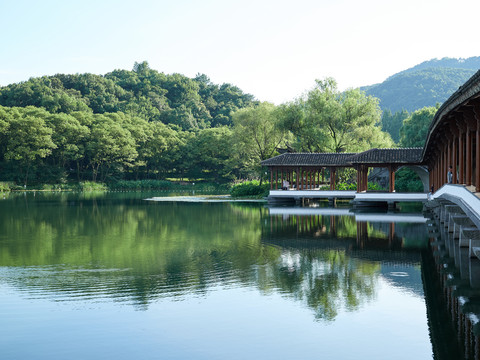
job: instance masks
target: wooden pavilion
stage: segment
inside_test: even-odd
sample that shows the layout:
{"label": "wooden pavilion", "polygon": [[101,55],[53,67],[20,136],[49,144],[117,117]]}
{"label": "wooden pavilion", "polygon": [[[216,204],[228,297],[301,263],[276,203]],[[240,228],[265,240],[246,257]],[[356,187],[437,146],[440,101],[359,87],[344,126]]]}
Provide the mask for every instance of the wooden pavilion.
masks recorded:
{"label": "wooden pavilion", "polygon": [[376,149],[377,148],[359,153],[285,153],[261,162],[261,165],[268,167],[270,171],[271,190],[278,190],[288,183],[287,190],[319,190],[321,185],[326,184],[325,175],[325,170],[328,170],[330,190],[335,190],[337,168],[353,168],[357,170],[357,192],[365,192],[367,188],[368,169],[372,167],[387,168],[389,172],[389,192],[393,192],[395,183],[395,171],[404,166],[410,166],[421,165],[422,148]]}

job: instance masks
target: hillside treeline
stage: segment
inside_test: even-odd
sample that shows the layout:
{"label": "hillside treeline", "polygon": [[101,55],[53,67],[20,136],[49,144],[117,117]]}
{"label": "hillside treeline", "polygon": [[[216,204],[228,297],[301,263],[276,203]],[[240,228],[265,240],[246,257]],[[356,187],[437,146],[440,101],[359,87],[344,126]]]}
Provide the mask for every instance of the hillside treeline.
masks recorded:
{"label": "hillside treeline", "polygon": [[116,70],[103,76],[87,74],[47,76],[0,88],[0,181],[14,181],[18,184],[45,183],[58,183],[87,180],[109,182],[117,180],[178,178],[224,182],[234,179],[260,177],[264,174],[259,165],[260,161],[278,154],[278,150],[330,152],[360,151],[373,147],[391,147],[393,143],[389,135],[381,131],[381,111],[376,100],[356,88],[340,93],[333,78],[317,82],[316,87],[300,98],[280,106],[258,101],[231,84],[214,85],[205,74],[190,78],[177,74],[168,75],[149,68],[147,62],[136,63],[132,71]]}
{"label": "hillside treeline", "polygon": [[29,106],[41,107],[52,113],[63,113],[70,114],[77,111],[90,112],[97,114],[121,112],[139,117],[149,121],[159,121],[163,123],[175,125],[184,130],[200,129],[222,125],[231,125],[231,114],[240,108],[246,107],[255,103],[252,95],[243,93],[239,88],[230,84],[217,85],[212,83],[206,75],[200,74],[192,79],[180,74],[166,74],[150,69],[147,62],[135,63],[132,71],[116,70],[103,76],[91,74],[66,75],[62,74],[31,79],[25,82],[9,85],[0,89],[0,105],[11,107],[18,106],[22,107]]}

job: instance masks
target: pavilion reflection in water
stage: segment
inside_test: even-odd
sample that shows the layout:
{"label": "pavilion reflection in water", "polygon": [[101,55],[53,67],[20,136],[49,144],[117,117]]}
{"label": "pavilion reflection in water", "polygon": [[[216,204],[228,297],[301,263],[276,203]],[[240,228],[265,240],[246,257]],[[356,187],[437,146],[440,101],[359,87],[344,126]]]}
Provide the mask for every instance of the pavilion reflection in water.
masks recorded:
{"label": "pavilion reflection in water", "polygon": [[[388,266],[394,267],[398,264],[409,264],[420,265],[422,281],[412,284],[395,284],[424,295],[434,359],[480,359],[480,260],[469,257],[468,249],[463,250],[443,226],[432,226],[432,221],[422,215],[414,214],[374,213],[353,213],[347,209],[270,208],[270,216],[265,218],[262,241],[284,248],[311,247],[344,250],[348,256],[382,263],[382,276],[388,275]],[[423,289],[414,289],[417,285],[423,282]]]}
{"label": "pavilion reflection in water", "polygon": [[[415,214],[384,212],[380,213],[355,213],[348,209],[328,208],[271,207],[268,211],[270,216],[265,219],[265,233],[262,240],[279,245],[300,244],[314,246],[324,246],[336,248],[340,247],[351,252],[356,250],[383,251],[391,250],[406,251],[413,249],[425,248],[427,244],[426,218],[422,215]],[[421,261],[416,251],[414,257]],[[383,259],[380,253],[378,259]]]}

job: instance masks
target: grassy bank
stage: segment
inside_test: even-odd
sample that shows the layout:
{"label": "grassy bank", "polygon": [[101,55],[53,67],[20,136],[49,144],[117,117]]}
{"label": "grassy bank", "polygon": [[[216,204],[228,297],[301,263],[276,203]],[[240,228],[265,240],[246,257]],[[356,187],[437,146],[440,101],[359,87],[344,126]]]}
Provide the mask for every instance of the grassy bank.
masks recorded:
{"label": "grassy bank", "polygon": [[221,184],[202,182],[187,182],[160,180],[151,180],[125,181],[121,181],[106,183],[102,183],[89,181],[77,183],[53,184],[39,184],[24,186],[9,182],[0,182],[0,192],[19,191],[157,191],[188,191],[228,193],[231,186],[230,184]]}

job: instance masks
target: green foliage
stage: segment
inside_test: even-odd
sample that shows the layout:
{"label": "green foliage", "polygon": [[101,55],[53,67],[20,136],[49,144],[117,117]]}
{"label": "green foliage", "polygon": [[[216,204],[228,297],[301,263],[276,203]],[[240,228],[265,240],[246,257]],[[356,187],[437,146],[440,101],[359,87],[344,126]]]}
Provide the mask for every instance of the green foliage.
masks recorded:
{"label": "green foliage", "polygon": [[0,182],[0,193],[3,192],[8,192],[10,191],[13,184],[8,182]]}
{"label": "green foliage", "polygon": [[107,184],[90,181],[85,181],[80,183],[79,184],[79,190],[84,191],[105,191],[108,189],[106,185]]}
{"label": "green foliage", "polygon": [[381,122],[383,131],[387,132],[391,135],[392,139],[395,143],[398,143],[400,139],[400,130],[403,124],[404,120],[408,118],[410,114],[406,110],[398,111],[393,114],[389,109],[383,110]]}
{"label": "green foliage", "polygon": [[217,128],[203,129],[196,132],[186,143],[184,148],[183,167],[183,174],[189,178],[201,178],[209,181],[224,182],[231,180],[233,175],[234,165],[232,161],[234,154],[234,150],[232,146],[233,140],[233,134],[230,128],[222,126]]}
{"label": "green foliage", "polygon": [[[352,191],[357,189],[357,184],[355,183],[345,183],[341,182],[336,184],[336,190],[345,190]],[[329,187],[328,185],[328,189],[329,191]]]}
{"label": "green foliage", "polygon": [[402,168],[396,172],[395,177],[395,190],[398,192],[424,192],[423,184],[418,176],[414,171],[407,168]]}
{"label": "green foliage", "polygon": [[393,143],[389,135],[380,130],[380,111],[377,100],[356,89],[350,89],[342,93],[338,91],[336,81],[330,77],[322,81],[317,79],[317,86],[303,98],[279,108],[279,116],[283,127],[291,131],[295,138],[291,145],[298,151],[321,152],[351,152],[362,151],[372,147],[391,147]]}
{"label": "green foliage", "polygon": [[129,181],[125,180],[121,180],[113,183],[108,184],[109,190],[171,190],[175,187],[171,181],[163,180],[131,180]]}
{"label": "green foliage", "polygon": [[270,184],[266,183],[260,184],[259,180],[253,180],[233,185],[230,191],[231,196],[236,198],[243,197],[251,197],[262,198],[268,196],[270,188]]}
{"label": "green foliage", "polygon": [[277,148],[283,146],[287,137],[287,133],[284,128],[280,126],[277,115],[275,105],[265,102],[256,106],[242,109],[236,112],[233,117],[234,126],[233,129],[233,136],[237,163],[243,172],[242,175],[261,175],[260,162],[277,154]]}
{"label": "green foliage", "polygon": [[425,107],[412,113],[411,116],[404,120],[403,125],[400,130],[400,145],[403,147],[423,147],[427,136],[429,127],[438,109],[439,105],[436,107]]}
{"label": "green foliage", "polygon": [[232,125],[232,114],[239,109],[250,106],[255,103],[253,96],[242,92],[239,88],[229,84],[215,85],[204,75],[198,75],[192,79],[180,74],[165,74],[150,68],[147,62],[135,63],[132,71],[116,70],[105,75],[83,74],[68,75],[64,74],[34,78],[22,83],[8,85],[0,88],[0,105],[11,107],[18,106],[22,107],[29,106],[41,107],[51,113],[60,113],[71,114],[78,111],[102,114],[121,112],[140,117],[149,121],[161,121],[167,124],[175,124],[184,130],[188,130],[225,125]]}
{"label": "green foliage", "polygon": [[[341,190],[356,191],[357,189],[357,184],[355,183],[345,183],[341,182],[336,184],[336,190]],[[369,191],[382,191],[387,190],[382,188],[377,183],[373,183],[369,182],[367,185]],[[329,186],[326,186],[321,189],[323,190],[330,190]]]}

